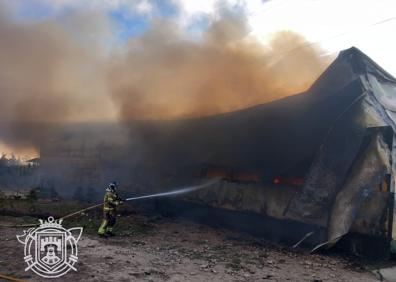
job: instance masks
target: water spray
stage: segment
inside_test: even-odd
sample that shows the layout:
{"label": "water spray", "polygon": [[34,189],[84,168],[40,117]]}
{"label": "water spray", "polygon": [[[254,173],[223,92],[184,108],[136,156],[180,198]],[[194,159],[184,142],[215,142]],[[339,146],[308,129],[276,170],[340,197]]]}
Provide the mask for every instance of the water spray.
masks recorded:
{"label": "water spray", "polygon": [[[177,189],[166,192],[163,192],[154,194],[146,195],[135,197],[133,197],[125,199],[125,201],[132,201],[146,199],[162,197],[167,197],[190,193],[207,187],[212,185],[218,182],[220,180],[218,179],[213,179],[202,184],[191,186],[182,187]],[[103,203],[101,203],[83,209],[66,215],[60,218],[61,219],[65,219],[79,214],[86,211],[99,207],[103,205]],[[39,225],[37,224],[24,224],[20,225],[0,225],[0,227],[33,227]]]}
{"label": "water spray", "polygon": [[207,182],[199,185],[183,187],[176,190],[171,190],[173,191],[159,193],[155,194],[133,197],[125,199],[125,201],[132,201],[136,200],[152,198],[161,197],[174,196],[182,194],[191,193],[191,192],[199,190],[209,186],[219,181],[220,180],[214,179],[212,180]]}
{"label": "water spray", "polygon": [[[158,193],[154,194],[135,197],[133,197],[125,199],[125,201],[132,201],[145,199],[161,197],[174,196],[182,194],[185,194],[205,188],[218,182],[219,180],[217,179],[213,179],[202,184],[198,185],[184,187],[174,190],[166,192]],[[103,205],[103,203],[100,203],[78,211],[67,215],[62,217],[61,218],[61,219],[65,219],[81,213],[95,208]]]}

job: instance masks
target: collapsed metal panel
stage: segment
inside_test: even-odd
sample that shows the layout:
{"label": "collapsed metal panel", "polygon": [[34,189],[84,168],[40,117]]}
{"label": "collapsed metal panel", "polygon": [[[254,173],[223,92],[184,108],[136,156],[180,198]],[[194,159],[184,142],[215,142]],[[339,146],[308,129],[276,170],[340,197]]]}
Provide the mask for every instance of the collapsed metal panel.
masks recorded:
{"label": "collapsed metal panel", "polygon": [[[388,196],[389,190],[383,193],[375,192],[376,188],[385,180],[385,175],[390,173],[390,157],[389,144],[385,143],[383,134],[379,127],[374,129],[369,129],[366,137],[362,145],[358,156],[349,170],[348,175],[343,185],[342,189],[337,195],[333,204],[329,218],[328,227],[328,240],[333,240],[342,236],[349,232],[350,227],[360,211],[363,216],[367,218],[367,225],[373,228],[375,232],[382,232],[381,226],[376,226],[375,222],[379,223],[388,202]],[[361,210],[362,204],[370,197],[372,202],[375,202],[376,209],[369,209],[370,205],[367,205],[367,210]]]}
{"label": "collapsed metal panel", "polygon": [[[343,239],[341,245],[357,253],[365,253],[365,255],[372,255],[376,252],[383,254],[388,248],[391,236],[393,217],[393,195],[390,188],[390,161],[393,131],[389,127],[377,127],[366,129],[360,141],[360,145],[357,149],[345,173],[345,177],[338,192],[332,202],[326,206],[326,212],[320,224],[314,224],[303,217],[292,219],[302,223],[300,230],[289,230],[290,222],[287,215],[288,205],[302,194],[301,187],[266,185],[262,184],[242,183],[224,181],[206,189],[197,192],[185,198],[187,201],[218,208],[236,211],[251,212],[279,221],[276,226],[280,227],[285,224],[283,230],[289,239],[294,238],[296,243],[301,237],[301,230],[310,230],[317,234],[306,243],[321,242],[328,242],[327,246],[333,245],[350,232],[355,236],[346,236],[348,244]],[[365,244],[372,241],[380,247],[372,250],[364,249]],[[281,238],[284,234],[280,234],[282,227],[274,231]]]}
{"label": "collapsed metal panel", "polygon": [[[361,114],[361,101],[354,100],[350,103],[351,107],[345,107],[348,109],[341,113],[338,120],[330,127],[306,177],[305,183],[301,193],[292,200],[286,214],[289,218],[320,225],[325,225],[328,217],[328,212],[337,194],[341,189],[350,168],[358,153],[365,136],[365,128],[360,124],[358,119]],[[355,99],[359,98],[358,95]]]}

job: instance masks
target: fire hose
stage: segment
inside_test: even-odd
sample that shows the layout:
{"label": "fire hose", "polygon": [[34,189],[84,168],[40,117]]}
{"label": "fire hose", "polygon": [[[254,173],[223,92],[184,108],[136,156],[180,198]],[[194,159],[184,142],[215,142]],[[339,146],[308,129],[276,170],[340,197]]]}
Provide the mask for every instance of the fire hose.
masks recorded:
{"label": "fire hose", "polygon": [[[219,181],[217,178],[199,185],[184,187],[174,190],[167,192],[160,193],[128,198],[124,201],[132,201],[144,199],[172,196],[177,195],[190,193],[207,187]],[[94,209],[103,205],[103,203],[99,203],[77,211],[67,214],[59,219],[64,219],[72,217],[86,211]],[[22,224],[18,225],[0,225],[0,227],[34,227],[40,225],[38,224]],[[0,279],[4,279],[10,281],[21,282],[25,282],[22,280],[8,276],[0,274]]]}
{"label": "fire hose", "polygon": [[8,281],[21,282],[25,282],[25,280],[21,280],[16,278],[5,275],[0,274],[0,278]]}
{"label": "fire hose", "polygon": [[[190,193],[207,187],[214,184],[220,180],[214,179],[199,185],[191,186],[184,187],[173,190],[166,192],[159,193],[135,197],[125,198],[125,202],[129,201],[133,201],[153,198],[164,197],[174,196],[184,194]],[[103,205],[103,203],[99,203],[74,212],[68,214],[59,218],[63,220],[93,209],[97,208]],[[34,227],[40,225],[35,223],[36,224],[30,224],[8,225],[0,225],[0,227],[6,228],[7,227],[11,228],[22,227]]]}

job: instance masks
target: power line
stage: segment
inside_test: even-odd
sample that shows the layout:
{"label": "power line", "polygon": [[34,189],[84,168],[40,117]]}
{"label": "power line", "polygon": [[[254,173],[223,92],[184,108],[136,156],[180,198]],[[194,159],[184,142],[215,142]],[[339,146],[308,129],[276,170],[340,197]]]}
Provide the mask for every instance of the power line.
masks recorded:
{"label": "power line", "polygon": [[[349,31],[340,33],[318,41],[312,42],[308,42],[300,45],[287,51],[280,55],[280,60],[279,58],[278,62],[282,59],[287,56],[291,53],[299,49],[322,43],[345,35],[348,34],[356,32],[356,30],[352,30],[354,31]],[[396,20],[396,15],[392,17],[388,18],[375,22],[363,27],[363,29],[370,28],[370,27],[375,26],[386,23],[391,21]]]}
{"label": "power line", "polygon": [[278,2],[276,6],[275,4],[271,6],[270,6],[266,9],[262,11],[262,14],[267,13],[275,8],[277,8],[284,5],[285,4],[291,0],[283,0],[285,1]]}

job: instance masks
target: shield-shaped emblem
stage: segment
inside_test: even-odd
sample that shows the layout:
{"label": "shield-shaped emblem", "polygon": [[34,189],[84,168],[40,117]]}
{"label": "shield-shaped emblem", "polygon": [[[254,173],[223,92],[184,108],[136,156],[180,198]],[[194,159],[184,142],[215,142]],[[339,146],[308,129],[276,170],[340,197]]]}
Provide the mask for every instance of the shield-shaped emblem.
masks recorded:
{"label": "shield-shaped emblem", "polygon": [[42,277],[49,278],[57,278],[62,276],[71,270],[77,271],[75,265],[78,260],[78,251],[77,244],[82,234],[83,228],[77,227],[66,229],[61,225],[63,219],[57,220],[50,216],[47,221],[39,220],[41,224],[36,228],[32,228],[25,230],[23,235],[17,235],[18,241],[24,245],[24,259],[27,265],[25,271],[31,270]]}
{"label": "shield-shaped emblem", "polygon": [[58,266],[64,263],[66,259],[67,251],[65,241],[65,233],[58,230],[53,230],[52,233],[49,229],[44,231],[38,232],[36,234],[37,237],[36,242],[36,259],[40,265],[50,271],[54,271]]}

